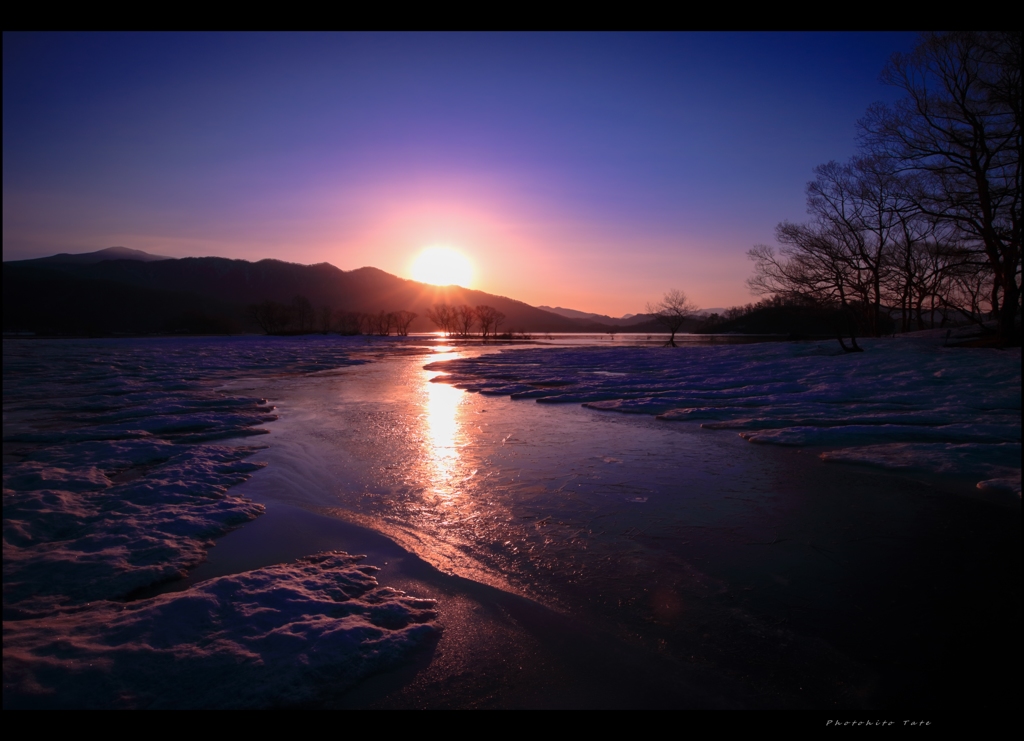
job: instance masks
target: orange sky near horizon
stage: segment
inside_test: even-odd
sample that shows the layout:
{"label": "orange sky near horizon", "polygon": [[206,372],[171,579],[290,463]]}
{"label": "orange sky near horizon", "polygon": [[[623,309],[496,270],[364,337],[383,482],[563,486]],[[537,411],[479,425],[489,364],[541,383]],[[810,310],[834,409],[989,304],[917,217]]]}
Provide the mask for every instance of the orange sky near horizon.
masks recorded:
{"label": "orange sky near horizon", "polygon": [[[742,243],[722,244],[681,243],[677,235],[643,235],[609,222],[588,223],[554,214],[552,207],[479,186],[431,187],[428,194],[416,191],[346,194],[346,214],[330,233],[304,235],[303,262],[328,262],[344,270],[370,266],[413,280],[412,263],[428,247],[445,246],[464,255],[473,265],[473,278],[467,287],[537,305],[559,306],[615,316],[641,312],[670,288],[681,288],[701,307],[731,306],[755,300],[743,284],[749,269]],[[287,254],[268,245],[261,250],[260,258],[288,259]],[[359,219],[351,218],[358,209]]]}

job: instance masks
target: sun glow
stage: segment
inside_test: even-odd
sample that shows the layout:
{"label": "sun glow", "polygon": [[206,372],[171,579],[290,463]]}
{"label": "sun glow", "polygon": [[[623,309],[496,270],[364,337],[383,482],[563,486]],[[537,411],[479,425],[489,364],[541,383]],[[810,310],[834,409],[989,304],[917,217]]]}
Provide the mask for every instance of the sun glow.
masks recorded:
{"label": "sun glow", "polygon": [[457,285],[468,288],[473,276],[473,270],[470,261],[462,254],[448,247],[430,247],[423,250],[417,257],[412,266],[412,276],[414,280],[435,285]]}

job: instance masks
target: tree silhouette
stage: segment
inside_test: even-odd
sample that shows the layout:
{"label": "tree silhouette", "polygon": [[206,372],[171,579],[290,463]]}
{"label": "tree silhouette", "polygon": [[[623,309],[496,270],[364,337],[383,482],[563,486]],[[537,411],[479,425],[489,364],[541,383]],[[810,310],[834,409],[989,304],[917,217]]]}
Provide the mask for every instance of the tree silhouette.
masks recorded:
{"label": "tree silhouette", "polygon": [[482,338],[486,339],[489,334],[496,335],[499,327],[504,321],[506,317],[503,313],[492,307],[485,305],[476,306],[475,312],[481,327]]}
{"label": "tree silhouette", "polygon": [[331,331],[333,322],[332,323],[333,313],[331,306],[323,305],[317,311],[317,319],[319,331],[323,334],[326,334]]}
{"label": "tree silhouette", "polygon": [[684,292],[678,289],[670,289],[658,303],[646,305],[648,313],[655,315],[656,320],[667,328],[670,333],[669,345],[675,347],[674,337],[685,322],[695,314],[697,308],[686,296]]}
{"label": "tree silhouette", "polygon": [[253,321],[268,335],[279,333],[285,330],[291,320],[291,309],[287,306],[267,299],[261,303],[249,305],[246,311],[247,317]]}
{"label": "tree silhouette", "polygon": [[409,327],[414,319],[418,316],[416,313],[406,310],[403,310],[393,313],[394,322],[396,330],[396,334],[400,336],[407,336],[409,332]]}
{"label": "tree silhouette", "polygon": [[353,311],[338,310],[334,316],[334,328],[339,334],[348,336],[361,334],[365,323],[363,314]]}
{"label": "tree silhouette", "polygon": [[394,312],[386,312],[382,310],[376,314],[366,315],[366,320],[368,324],[368,328],[371,333],[380,336],[389,336],[392,328],[395,326],[395,316]]}
{"label": "tree silhouette", "polygon": [[878,157],[890,159],[899,168],[919,174],[921,185],[915,201],[923,213],[954,228],[962,240],[975,242],[983,248],[992,272],[991,304],[997,313],[1000,336],[1007,342],[1016,336],[1015,324],[1021,297],[1021,35],[1020,31],[925,33],[913,53],[894,55],[882,74],[882,81],[907,93],[894,107],[874,105],[859,123],[865,148]]}
{"label": "tree silhouette", "polygon": [[856,334],[863,332],[878,336],[892,329],[891,306],[899,308],[904,331],[915,311],[920,326],[925,300],[932,300],[932,319],[937,305],[942,312],[951,307],[970,314],[979,304],[964,273],[980,267],[971,260],[971,252],[914,203],[918,178],[899,172],[892,161],[877,157],[856,157],[846,164],[831,162],[815,168],[816,178],[807,185],[808,223],[781,222],[776,229],[776,239],[783,246],[777,255],[773,248],[758,245],[747,254],[755,261],[755,272],[747,283],[755,294],[771,294],[793,305],[814,306],[817,313],[835,328],[840,344],[847,350],[842,336],[849,335],[856,350]]}
{"label": "tree silhouette", "polygon": [[[751,291],[757,294],[769,294],[797,305],[803,303],[818,313],[829,318],[839,343],[844,351],[860,351],[856,341],[857,326],[853,316],[857,298],[855,287],[857,276],[855,267],[851,266],[842,240],[837,238],[833,230],[819,223],[799,224],[784,222],[776,227],[776,238],[783,246],[779,254],[769,246],[759,244],[747,253],[755,263],[754,275],[747,281]],[[850,335],[852,348],[846,346],[843,334]]]}
{"label": "tree silhouette", "polygon": [[477,315],[474,309],[468,305],[464,304],[453,308],[454,319],[453,322],[455,328],[461,337],[468,337],[473,327],[477,320]]}
{"label": "tree silhouette", "polygon": [[314,323],[316,314],[311,303],[307,297],[302,295],[296,295],[292,300],[290,307],[291,309],[293,320],[299,333],[308,333],[314,331]]}
{"label": "tree silhouette", "polygon": [[447,304],[441,303],[427,310],[426,317],[448,336],[451,332],[454,324],[453,308]]}

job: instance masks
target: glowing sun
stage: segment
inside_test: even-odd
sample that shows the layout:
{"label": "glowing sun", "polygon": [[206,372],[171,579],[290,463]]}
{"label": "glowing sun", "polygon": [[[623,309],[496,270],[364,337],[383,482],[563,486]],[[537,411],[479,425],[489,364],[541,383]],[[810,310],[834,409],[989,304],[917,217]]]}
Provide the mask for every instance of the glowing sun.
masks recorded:
{"label": "glowing sun", "polygon": [[423,250],[416,258],[412,266],[412,278],[417,281],[437,285],[458,285],[464,287],[468,287],[473,275],[473,270],[470,261],[461,253],[446,247],[430,247]]}

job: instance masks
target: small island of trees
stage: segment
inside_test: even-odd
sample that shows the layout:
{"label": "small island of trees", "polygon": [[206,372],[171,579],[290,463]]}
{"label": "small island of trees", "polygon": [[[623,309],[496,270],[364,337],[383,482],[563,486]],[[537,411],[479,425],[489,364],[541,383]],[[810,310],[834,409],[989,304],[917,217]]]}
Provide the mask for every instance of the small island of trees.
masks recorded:
{"label": "small island of trees", "polygon": [[[412,323],[419,315],[412,311],[404,310],[369,313],[345,310],[334,310],[329,306],[314,307],[307,297],[297,294],[289,304],[268,300],[246,307],[246,317],[267,335],[334,334],[345,335],[407,336]],[[506,318],[502,312],[490,306],[451,305],[440,303],[427,310],[426,315],[447,337],[470,338],[476,329],[483,340],[506,337],[498,333]]]}
{"label": "small island of trees", "polygon": [[465,338],[470,337],[474,327],[479,326],[481,335],[484,340],[497,338],[499,328],[506,318],[503,313],[492,307],[485,305],[481,305],[474,308],[468,305],[451,305],[440,303],[427,310],[426,316],[448,337],[455,336]]}

